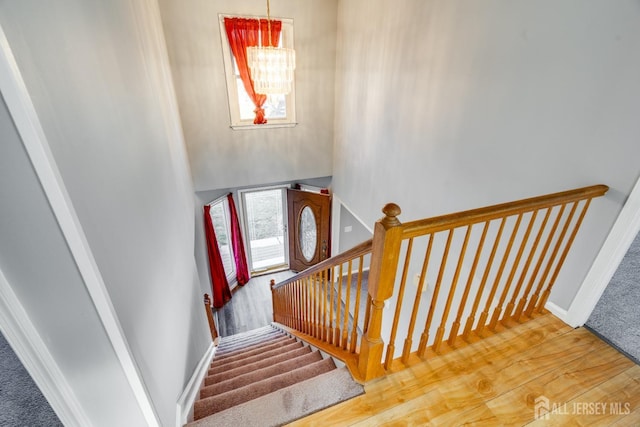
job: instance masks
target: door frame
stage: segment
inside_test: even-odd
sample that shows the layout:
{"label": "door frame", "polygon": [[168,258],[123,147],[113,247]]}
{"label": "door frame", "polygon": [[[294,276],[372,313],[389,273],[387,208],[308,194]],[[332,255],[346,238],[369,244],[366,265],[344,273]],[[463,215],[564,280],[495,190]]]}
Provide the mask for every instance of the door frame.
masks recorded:
{"label": "door frame", "polygon": [[[288,227],[287,216],[287,194],[286,190],[292,188],[291,184],[280,184],[278,185],[263,186],[257,187],[245,188],[237,191],[240,207],[239,211],[240,221],[242,225],[242,230],[244,234],[244,244],[251,277],[282,270],[289,269]],[[283,195],[282,202],[283,222],[284,232],[283,236],[284,242],[284,253],[285,261],[282,267],[276,267],[254,272],[252,268],[253,261],[251,253],[248,228],[245,199],[244,194],[249,193],[276,189],[281,189]]]}

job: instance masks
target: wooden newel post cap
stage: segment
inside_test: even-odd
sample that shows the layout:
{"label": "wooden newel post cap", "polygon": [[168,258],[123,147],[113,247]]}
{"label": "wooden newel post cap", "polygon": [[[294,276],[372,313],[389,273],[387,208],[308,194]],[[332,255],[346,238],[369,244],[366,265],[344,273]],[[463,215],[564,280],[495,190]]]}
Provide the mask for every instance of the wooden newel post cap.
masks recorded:
{"label": "wooden newel post cap", "polygon": [[205,293],[204,296],[204,303],[210,305],[210,300],[209,295]]}
{"label": "wooden newel post cap", "polygon": [[389,226],[396,226],[401,224],[397,217],[397,216],[401,214],[401,208],[397,204],[393,203],[388,203],[383,207],[382,212],[386,215],[381,221],[384,225]]}
{"label": "wooden newel post cap", "polygon": [[270,288],[273,288],[274,287],[276,283],[275,284],[275,279],[271,279],[270,282]]}

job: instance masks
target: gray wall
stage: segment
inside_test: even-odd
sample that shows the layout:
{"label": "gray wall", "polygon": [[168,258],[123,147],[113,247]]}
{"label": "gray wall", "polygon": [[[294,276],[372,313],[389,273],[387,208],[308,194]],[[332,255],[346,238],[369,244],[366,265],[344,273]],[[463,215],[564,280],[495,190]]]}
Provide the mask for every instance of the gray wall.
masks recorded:
{"label": "gray wall", "polygon": [[266,2],[261,0],[216,1],[201,0],[160,0],[163,22],[195,187],[197,191],[246,186],[332,175],[332,161],[337,0],[275,0],[271,2],[271,14],[275,17],[294,18],[294,40],[297,57],[296,72],[296,104],[298,125],[293,128],[231,130],[230,123],[218,17],[219,13],[258,16],[266,15]]}
{"label": "gray wall", "polygon": [[[0,3],[0,24],[4,29],[51,148],[56,163],[112,303],[128,345],[162,425],[174,425],[176,401],[210,343],[193,253],[194,243],[193,189],[176,110],[171,108],[175,103],[157,3],[151,1],[132,4],[128,1],[90,2],[79,0],[49,2],[27,1]],[[58,268],[56,259],[30,252],[31,246],[9,263],[13,267],[43,259],[54,275],[30,280],[31,287],[20,288],[21,297],[42,305],[54,304],[40,315],[36,309],[29,314],[38,321],[49,322],[53,338],[64,338],[50,345],[62,352],[60,362],[75,368],[81,397],[109,417],[95,417],[96,425],[141,425],[135,417],[126,418],[134,401],[118,382],[121,374],[111,367],[113,355],[67,251],[61,241],[57,248],[40,249],[63,258]],[[51,217],[46,225],[46,203],[37,203],[31,194],[36,188],[22,194],[33,213],[45,208],[45,217],[32,219],[35,225],[55,234],[55,223]],[[88,388],[98,388],[105,398],[93,400]],[[75,294],[70,298],[57,292],[73,286]],[[96,334],[80,351],[81,337]],[[39,286],[51,295],[36,295]],[[10,240],[2,239],[2,247],[8,250]]]}
{"label": "gray wall", "polygon": [[396,2],[355,0],[339,2],[336,110],[333,187],[336,194],[368,225],[380,217],[380,208],[391,200],[401,205],[401,222],[599,183],[610,185],[612,191],[603,199],[595,200],[550,299],[565,309],[569,305],[640,172],[638,138],[640,127],[636,112],[640,111],[640,25],[640,8],[637,1],[566,0],[561,2],[483,0],[476,2],[457,0],[401,0]]}
{"label": "gray wall", "polygon": [[41,338],[46,342],[47,348],[89,418],[99,420],[106,426],[130,422],[134,425],[142,425],[145,421],[136,405],[134,396],[89,295],[52,210],[2,99],[0,103],[0,201],[0,268]]}

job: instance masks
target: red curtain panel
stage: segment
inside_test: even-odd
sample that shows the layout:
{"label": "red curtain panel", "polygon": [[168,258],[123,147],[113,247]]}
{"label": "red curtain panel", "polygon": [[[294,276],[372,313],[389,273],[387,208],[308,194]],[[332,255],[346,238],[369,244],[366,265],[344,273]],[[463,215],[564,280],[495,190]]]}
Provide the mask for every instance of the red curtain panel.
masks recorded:
{"label": "red curtain panel", "polygon": [[210,206],[205,204],[204,211],[205,233],[206,237],[210,270],[212,290],[213,300],[213,307],[220,308],[231,299],[231,293],[224,269],[210,213]]}
{"label": "red curtain panel", "polygon": [[230,215],[230,221],[232,246],[236,268],[236,274],[238,285],[245,285],[250,279],[244,245],[240,226],[234,200],[231,193],[227,196]]}
{"label": "red curtain panel", "polygon": [[[265,112],[262,107],[267,99],[266,95],[256,93],[254,87],[247,61],[247,56],[246,51],[247,47],[257,46],[259,42],[260,29],[264,27],[263,34],[267,34],[268,30],[267,21],[263,19],[261,23],[257,19],[235,18],[225,18],[225,27],[230,47],[235,59],[245,90],[256,107],[255,112],[254,124],[266,124]],[[277,46],[281,30],[281,21],[275,21],[271,20],[271,41],[276,43],[272,46]]]}

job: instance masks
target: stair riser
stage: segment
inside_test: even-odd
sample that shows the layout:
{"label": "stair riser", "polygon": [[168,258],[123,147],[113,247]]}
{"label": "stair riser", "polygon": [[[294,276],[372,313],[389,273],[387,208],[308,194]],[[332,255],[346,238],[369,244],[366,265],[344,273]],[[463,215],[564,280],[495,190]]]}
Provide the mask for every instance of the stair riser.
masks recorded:
{"label": "stair riser", "polygon": [[307,346],[306,347],[298,348],[261,361],[250,366],[245,366],[217,374],[210,375],[205,378],[205,386],[207,386],[220,382],[228,380],[236,376],[244,374],[253,370],[270,366],[311,352],[311,348]]}
{"label": "stair riser", "polygon": [[217,354],[211,364],[212,368],[216,364],[223,362],[226,362],[234,360],[239,360],[246,357],[271,350],[292,343],[296,343],[295,339],[287,337],[284,337],[254,345],[238,351],[219,357]]}
{"label": "stair riser", "polygon": [[285,346],[240,360],[226,363],[217,364],[208,370],[208,375],[212,375],[240,367],[244,365],[250,364],[281,353],[282,352],[286,352],[303,346],[302,342],[295,342]]}
{"label": "stair riser", "polygon": [[262,342],[288,335],[280,332],[274,332],[266,335],[258,336],[235,342],[229,342],[221,341],[219,345],[219,351],[223,353],[240,349]]}
{"label": "stair riser", "polygon": [[316,362],[321,361],[323,356],[318,351],[306,354],[290,360],[260,369],[254,370],[243,375],[238,376],[222,382],[203,388],[200,393],[200,399],[209,397],[233,390],[280,374],[284,372],[288,372],[306,365]]}
{"label": "stair riser", "polygon": [[259,397],[283,388],[330,371],[335,369],[335,365],[331,359],[325,359],[320,361],[289,372],[284,373],[268,379],[224,393],[220,395],[206,398],[195,402],[194,409],[194,419],[199,419],[221,411],[239,404]]}

